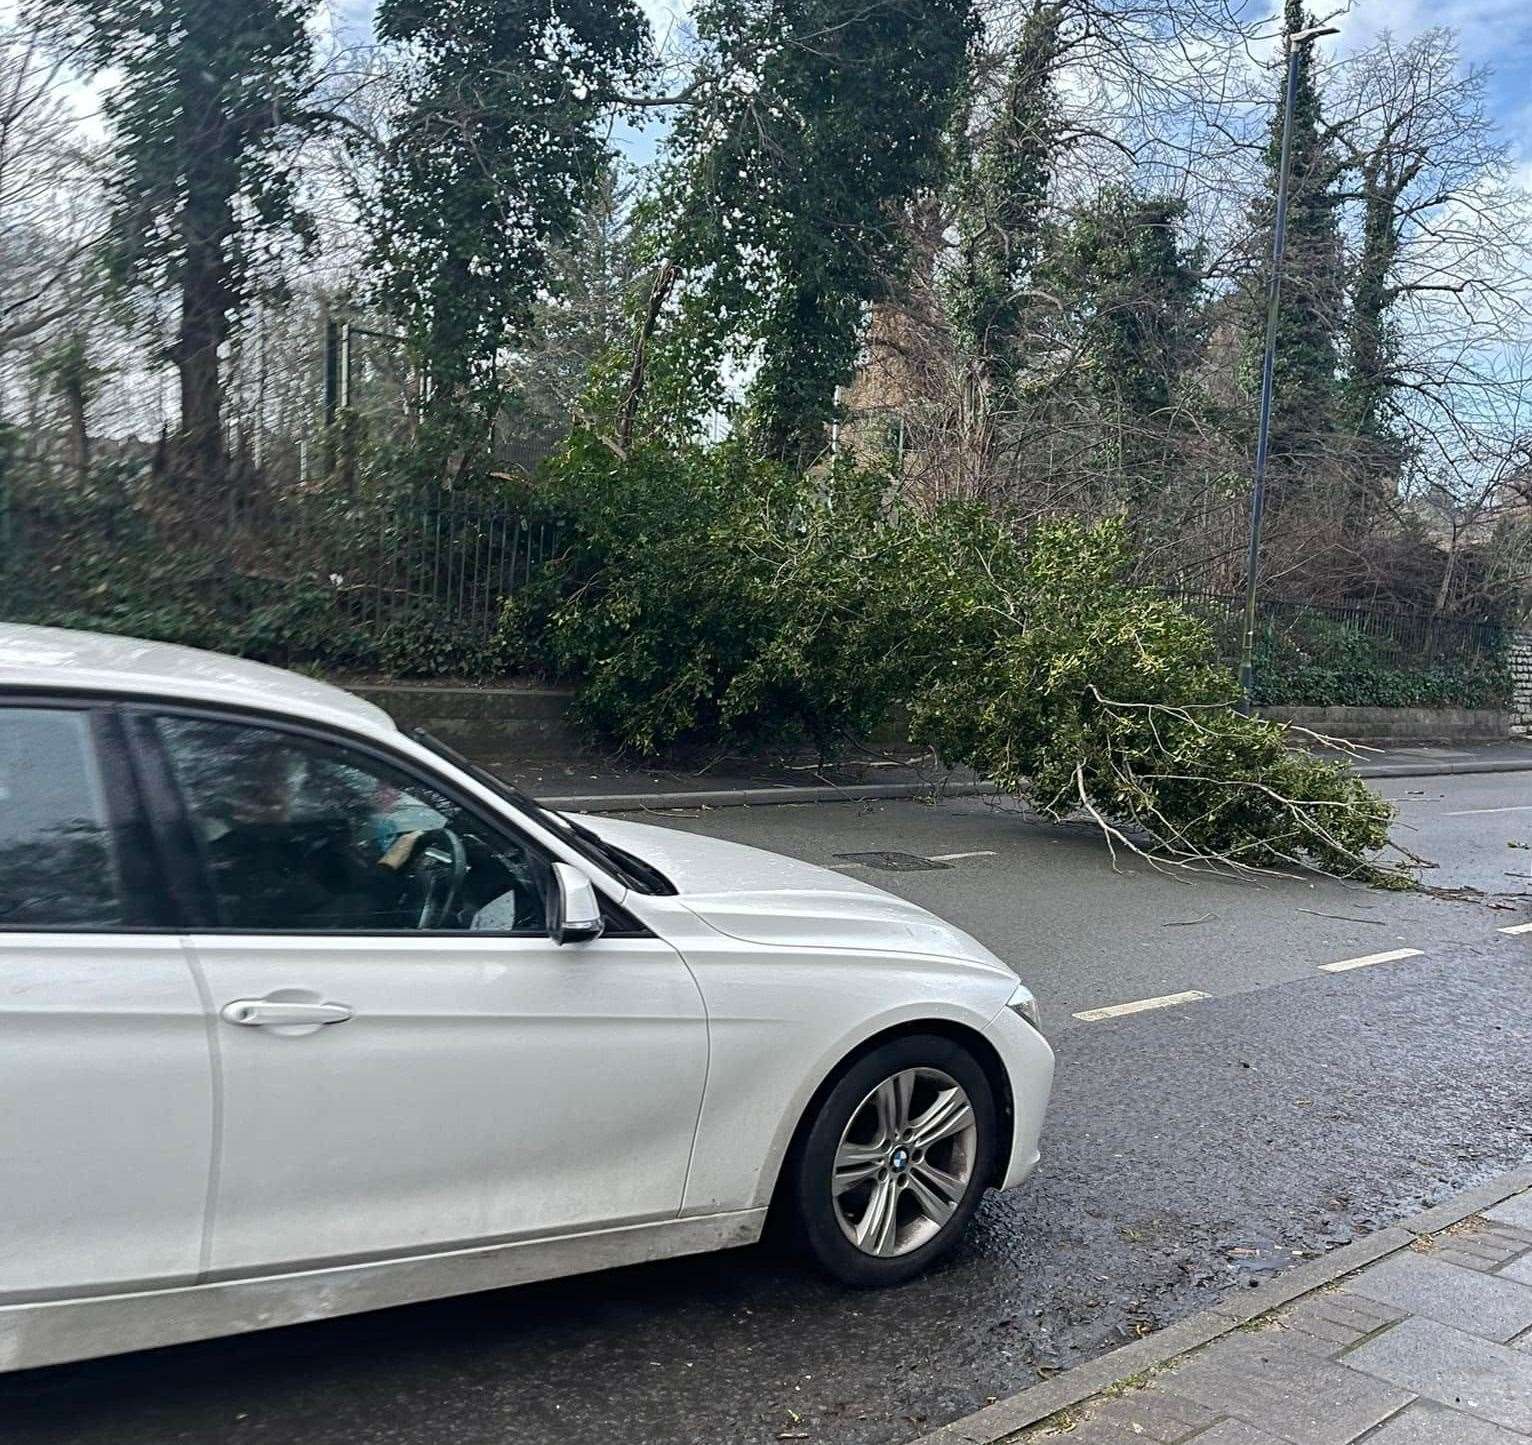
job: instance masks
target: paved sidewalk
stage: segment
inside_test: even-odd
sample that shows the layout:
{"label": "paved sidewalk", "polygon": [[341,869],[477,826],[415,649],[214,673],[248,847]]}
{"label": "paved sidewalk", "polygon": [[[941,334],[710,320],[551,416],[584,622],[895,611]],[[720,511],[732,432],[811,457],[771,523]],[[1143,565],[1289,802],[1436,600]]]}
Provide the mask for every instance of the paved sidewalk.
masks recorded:
{"label": "paved sidewalk", "polygon": [[1363,777],[1399,777],[1470,773],[1532,771],[1532,740],[1507,740],[1497,742],[1423,743],[1390,745],[1363,754],[1356,764],[1356,771]]}
{"label": "paved sidewalk", "polygon": [[499,762],[481,757],[480,762],[538,799],[572,811],[602,812],[647,809],[717,807],[786,802],[854,801],[866,798],[986,794],[995,790],[968,769],[949,770],[912,750],[818,765],[813,760],[727,757],[708,763],[687,764],[668,760],[642,767],[596,757]]}
{"label": "paved sidewalk", "polygon": [[[639,766],[593,756],[509,760],[481,754],[479,761],[536,798],[571,811],[603,812],[935,796],[968,796],[991,793],[994,788],[967,769],[945,770],[930,756],[911,748],[843,760],[825,768],[809,760],[735,757]],[[1496,743],[1412,744],[1364,751],[1354,764],[1360,776],[1377,779],[1471,773],[1532,771],[1532,741]]]}
{"label": "paved sidewalk", "polygon": [[[1522,1170],[1502,1181],[1522,1191],[1436,1230],[1421,1227],[1465,1212],[1448,1204],[1314,1264],[1336,1278],[1301,1293],[1289,1289],[1281,1307],[1242,1320],[1238,1297],[1137,1343],[1152,1358],[1133,1374],[1135,1345],[1127,1347],[1115,1372],[1108,1355],[935,1433],[922,1445],[1034,1445],[1125,1445],[1129,1442],[1202,1445],[1508,1445],[1532,1440],[1532,1190],[1532,1172]],[[1044,1419],[1026,1407],[1030,1396],[1042,1409],[1074,1393],[1075,1399]],[[1069,1375],[1086,1372],[1093,1393],[1082,1397],[1069,1389]]]}

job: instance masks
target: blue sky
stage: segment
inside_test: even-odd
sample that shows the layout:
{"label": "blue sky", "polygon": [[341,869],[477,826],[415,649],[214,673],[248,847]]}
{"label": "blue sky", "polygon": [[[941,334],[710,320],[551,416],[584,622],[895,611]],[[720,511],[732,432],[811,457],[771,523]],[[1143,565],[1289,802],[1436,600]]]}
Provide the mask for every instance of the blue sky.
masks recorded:
{"label": "blue sky", "polygon": [[[1386,29],[1403,41],[1435,26],[1447,26],[1458,30],[1464,63],[1490,67],[1489,97],[1494,114],[1519,165],[1523,183],[1532,189],[1532,0],[1348,0],[1309,0],[1311,11],[1340,26],[1343,34],[1335,44],[1344,52],[1367,45]],[[687,14],[687,0],[639,0],[660,36]],[[366,28],[376,0],[330,0],[339,25]],[[629,149],[639,160],[650,147],[641,140]],[[1269,6],[1274,15],[1281,9],[1279,3]]]}
{"label": "blue sky", "polygon": [[[1490,67],[1489,98],[1492,110],[1520,165],[1522,183],[1532,188],[1532,0],[1359,0],[1334,22],[1342,27],[1341,47],[1345,49],[1367,44],[1385,30],[1404,40],[1436,25],[1458,30],[1464,62]],[[1311,0],[1312,7],[1322,12],[1323,6]]]}
{"label": "blue sky", "polygon": [[[1489,95],[1493,112],[1519,165],[1523,184],[1532,190],[1532,0],[1307,0],[1313,13],[1341,26],[1340,49],[1346,51],[1366,45],[1387,29],[1402,41],[1434,26],[1448,26],[1458,31],[1464,63],[1488,66],[1491,72]],[[339,31],[365,35],[377,0],[327,0],[332,26]],[[662,35],[687,14],[687,0],[639,0],[658,33]],[[1280,13],[1278,0],[1231,0],[1232,8]],[[0,0],[0,22],[14,14],[18,0]]]}

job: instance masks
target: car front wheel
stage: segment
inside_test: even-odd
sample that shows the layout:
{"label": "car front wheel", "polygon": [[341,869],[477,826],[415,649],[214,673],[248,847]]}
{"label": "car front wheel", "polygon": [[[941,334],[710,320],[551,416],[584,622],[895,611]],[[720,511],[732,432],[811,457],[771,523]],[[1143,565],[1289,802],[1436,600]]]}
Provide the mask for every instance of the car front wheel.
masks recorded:
{"label": "car front wheel", "polygon": [[845,1283],[867,1287],[902,1283],[923,1270],[957,1244],[993,1173],[997,1140],[997,1113],[993,1093],[983,1069],[963,1046],[944,1037],[924,1035],[897,1039],[880,1046],[852,1065],[823,1100],[797,1155],[792,1182],[797,1216],[809,1247],[823,1267]]}

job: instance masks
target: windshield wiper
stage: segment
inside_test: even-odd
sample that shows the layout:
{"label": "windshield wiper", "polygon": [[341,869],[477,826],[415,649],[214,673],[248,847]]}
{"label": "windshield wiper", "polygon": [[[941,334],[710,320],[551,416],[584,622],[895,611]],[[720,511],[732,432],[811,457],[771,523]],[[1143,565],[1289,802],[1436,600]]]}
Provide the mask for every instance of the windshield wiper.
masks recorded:
{"label": "windshield wiper", "polygon": [[642,892],[661,895],[675,895],[678,891],[665,875],[641,858],[600,837],[594,830],[566,815],[558,814],[559,820],[609,860],[609,864],[618,875]]}
{"label": "windshield wiper", "polygon": [[422,727],[417,727],[410,734],[416,741],[468,774],[538,822],[554,827],[590,860],[612,872],[625,884],[643,893],[673,895],[678,891],[664,875],[640,858],[601,839],[594,830],[555,810],[547,807],[520,789],[467,758]]}

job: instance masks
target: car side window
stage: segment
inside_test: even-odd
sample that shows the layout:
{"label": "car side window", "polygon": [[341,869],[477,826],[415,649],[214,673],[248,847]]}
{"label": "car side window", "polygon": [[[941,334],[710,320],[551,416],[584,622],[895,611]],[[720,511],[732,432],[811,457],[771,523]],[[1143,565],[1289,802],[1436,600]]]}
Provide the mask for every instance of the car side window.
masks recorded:
{"label": "car side window", "polygon": [[365,754],[318,738],[242,723],[163,716],[155,724],[189,817],[222,928],[242,931],[365,932],[546,932],[547,864],[507,831],[489,829],[428,785]]}
{"label": "car side window", "polygon": [[0,706],[0,927],[93,930],[121,927],[128,921],[127,891],[124,887],[88,713],[82,710]]}

